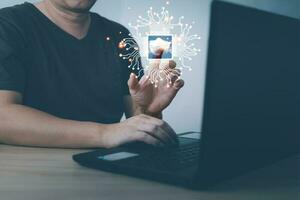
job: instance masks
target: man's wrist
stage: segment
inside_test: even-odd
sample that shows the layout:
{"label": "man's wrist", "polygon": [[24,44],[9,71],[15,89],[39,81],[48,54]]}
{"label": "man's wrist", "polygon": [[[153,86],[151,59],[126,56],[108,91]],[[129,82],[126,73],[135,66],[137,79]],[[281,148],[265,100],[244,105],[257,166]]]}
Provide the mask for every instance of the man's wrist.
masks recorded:
{"label": "man's wrist", "polygon": [[161,119],[163,118],[162,113],[162,112],[155,113],[147,112],[145,114],[156,118]]}
{"label": "man's wrist", "polygon": [[148,111],[148,109],[141,107],[136,107],[134,115],[144,114],[147,115],[161,119],[162,119],[162,112],[156,112],[156,113]]}
{"label": "man's wrist", "polygon": [[108,148],[109,148],[109,138],[108,136],[111,132],[111,126],[114,124],[106,124],[94,123],[94,133],[93,131],[94,137],[91,137],[93,144],[95,147]]}

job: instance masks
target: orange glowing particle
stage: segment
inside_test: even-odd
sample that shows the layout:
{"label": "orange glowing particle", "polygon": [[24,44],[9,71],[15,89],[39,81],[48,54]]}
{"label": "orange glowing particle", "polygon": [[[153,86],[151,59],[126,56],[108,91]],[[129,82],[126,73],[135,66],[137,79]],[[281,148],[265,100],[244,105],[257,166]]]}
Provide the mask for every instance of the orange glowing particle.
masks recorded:
{"label": "orange glowing particle", "polygon": [[122,41],[120,42],[118,47],[121,49],[125,47],[127,45]]}

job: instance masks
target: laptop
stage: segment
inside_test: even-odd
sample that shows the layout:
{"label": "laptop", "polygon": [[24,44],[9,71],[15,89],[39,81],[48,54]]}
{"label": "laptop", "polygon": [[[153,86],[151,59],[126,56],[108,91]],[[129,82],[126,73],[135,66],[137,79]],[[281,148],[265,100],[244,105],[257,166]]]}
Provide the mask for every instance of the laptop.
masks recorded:
{"label": "laptop", "polygon": [[128,144],[117,148],[107,149],[98,149],[90,152],[74,155],[73,159],[82,166],[110,172],[178,185],[196,189],[202,189],[272,163],[300,151],[300,20],[221,1],[214,1],[211,6],[210,34],[206,75],[204,107],[203,115],[202,133],[190,132],[179,134],[179,148],[154,148],[140,143]]}

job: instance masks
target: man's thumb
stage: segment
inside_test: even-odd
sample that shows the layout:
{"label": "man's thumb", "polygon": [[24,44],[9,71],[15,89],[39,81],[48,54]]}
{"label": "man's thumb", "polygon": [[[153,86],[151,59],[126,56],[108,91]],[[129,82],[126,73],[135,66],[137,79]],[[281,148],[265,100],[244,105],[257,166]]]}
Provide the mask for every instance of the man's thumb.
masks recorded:
{"label": "man's thumb", "polygon": [[138,79],[134,73],[131,73],[128,81],[128,86],[130,90],[134,90],[137,89],[137,88],[139,84],[139,83]]}

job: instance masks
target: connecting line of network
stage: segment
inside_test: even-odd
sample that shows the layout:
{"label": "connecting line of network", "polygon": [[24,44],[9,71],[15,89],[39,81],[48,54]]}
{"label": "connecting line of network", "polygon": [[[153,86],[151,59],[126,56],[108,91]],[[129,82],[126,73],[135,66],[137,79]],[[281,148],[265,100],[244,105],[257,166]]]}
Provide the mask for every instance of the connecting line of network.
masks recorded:
{"label": "connecting line of network", "polygon": [[124,54],[120,54],[118,55],[124,59],[124,60],[128,60],[130,63],[131,64],[127,67],[130,68],[133,70],[138,69],[136,70],[140,70],[140,65],[139,58],[140,60],[139,48],[137,42],[132,38],[124,38],[119,44],[119,48],[121,49],[126,47],[126,51],[130,51],[130,53]]}
{"label": "connecting line of network", "polygon": [[[132,35],[130,34],[119,43],[119,49],[126,49],[126,53],[120,53],[119,56],[123,59],[129,62],[128,68],[139,71],[136,77],[140,77],[144,73],[154,86],[158,87],[159,82],[166,82],[168,88],[172,82],[171,78],[175,76],[180,80],[182,74],[182,70],[187,69],[191,71],[193,69],[185,61],[191,61],[194,56],[198,55],[200,49],[195,47],[194,41],[202,39],[198,35],[190,33],[193,25],[183,24],[183,16],[180,17],[176,23],[173,23],[174,16],[170,16],[169,11],[162,7],[160,13],[155,12],[151,6],[147,13],[147,18],[139,16],[134,26],[132,23],[127,24],[136,32]],[[177,69],[166,68],[167,64],[170,60],[174,60],[177,64]],[[142,69],[140,61],[141,59],[145,61]]]}

